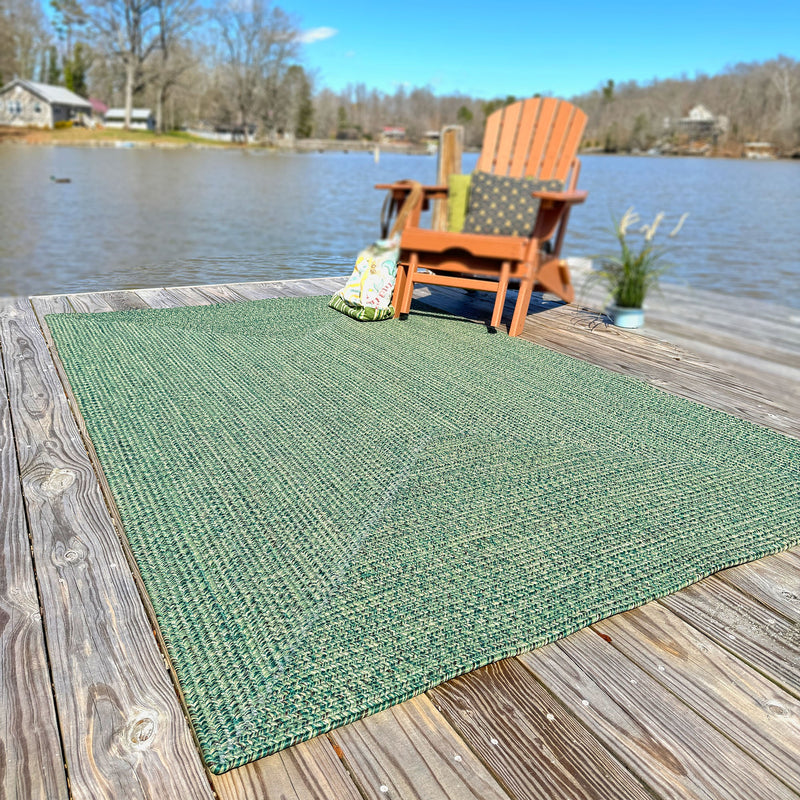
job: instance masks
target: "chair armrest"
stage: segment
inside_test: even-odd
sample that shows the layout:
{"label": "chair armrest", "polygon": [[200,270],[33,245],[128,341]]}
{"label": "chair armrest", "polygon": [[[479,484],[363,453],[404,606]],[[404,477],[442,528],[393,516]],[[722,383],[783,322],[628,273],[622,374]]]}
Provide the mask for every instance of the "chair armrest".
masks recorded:
{"label": "chair armrest", "polygon": [[[422,187],[424,196],[426,200],[433,199],[447,199],[448,187],[445,185],[425,185]],[[390,190],[396,193],[401,193],[406,194],[410,189],[409,184],[402,182],[396,182],[389,184],[377,184],[373,187],[379,190]]]}
{"label": "chair armrest", "polygon": [[532,192],[532,196],[540,200],[544,208],[551,208],[557,204],[576,205],[584,202],[588,196],[588,191],[582,190],[573,190],[571,191],[554,192],[548,191],[536,191]]}
{"label": "chair armrest", "polygon": [[[408,179],[388,184],[377,184],[374,188],[388,191],[381,213],[381,231],[383,238],[388,235],[392,218],[399,213],[401,207],[409,196],[412,188]],[[431,200],[436,199],[446,199],[448,194],[448,186],[427,185],[421,187],[422,192],[414,202],[414,207],[404,226],[418,226],[421,213],[429,209]]]}
{"label": "chair armrest", "polygon": [[540,191],[532,191],[532,196],[540,200],[540,205],[532,236],[539,241],[548,241],[557,236],[554,254],[559,255],[564,233],[564,225],[569,216],[572,206],[584,202],[588,195],[588,191],[569,190],[560,192]]}

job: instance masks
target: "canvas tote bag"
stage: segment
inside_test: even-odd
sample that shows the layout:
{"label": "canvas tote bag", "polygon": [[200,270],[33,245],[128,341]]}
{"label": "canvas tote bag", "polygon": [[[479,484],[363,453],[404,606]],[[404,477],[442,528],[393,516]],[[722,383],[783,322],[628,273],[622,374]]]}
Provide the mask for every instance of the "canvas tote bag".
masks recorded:
{"label": "canvas tote bag", "polygon": [[415,181],[405,181],[411,188],[399,211],[388,237],[380,239],[360,252],[357,258],[354,270],[343,288],[332,297],[329,306],[356,319],[363,321],[375,321],[391,318],[395,314],[391,301],[395,285],[400,248],[401,232],[412,210],[422,195],[422,185]]}

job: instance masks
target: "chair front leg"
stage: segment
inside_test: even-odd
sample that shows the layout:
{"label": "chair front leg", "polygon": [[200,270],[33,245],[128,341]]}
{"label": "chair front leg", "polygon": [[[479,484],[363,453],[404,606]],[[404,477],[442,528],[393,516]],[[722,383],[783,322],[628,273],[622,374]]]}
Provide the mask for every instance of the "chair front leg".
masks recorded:
{"label": "chair front leg", "polygon": [[493,312],[490,324],[492,328],[497,328],[500,324],[504,307],[509,280],[510,268],[510,261],[502,262],[501,270]]}
{"label": "chair front leg", "polygon": [[403,299],[405,286],[407,281],[407,265],[398,260],[396,277],[392,300],[392,304],[395,310],[394,318],[400,317],[400,309]]}
{"label": "chair front leg", "polygon": [[399,309],[398,315],[407,315],[410,311],[411,304],[414,286],[414,279],[417,271],[418,259],[418,253],[412,252],[409,258],[409,262],[404,283],[402,298]]}
{"label": "chair front leg", "polygon": [[509,332],[509,336],[517,336],[522,332],[526,319],[534,282],[533,276],[529,275],[521,280],[519,290],[517,301],[515,307]]}

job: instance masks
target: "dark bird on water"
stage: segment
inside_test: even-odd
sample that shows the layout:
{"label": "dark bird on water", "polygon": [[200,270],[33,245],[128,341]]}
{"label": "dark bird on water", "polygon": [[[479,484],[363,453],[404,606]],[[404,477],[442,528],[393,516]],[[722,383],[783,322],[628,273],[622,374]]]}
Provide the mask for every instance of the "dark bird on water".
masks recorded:
{"label": "dark bird on water", "polygon": [[58,178],[52,175],[51,174],[50,179],[50,180],[55,183],[70,183],[72,179],[68,178]]}

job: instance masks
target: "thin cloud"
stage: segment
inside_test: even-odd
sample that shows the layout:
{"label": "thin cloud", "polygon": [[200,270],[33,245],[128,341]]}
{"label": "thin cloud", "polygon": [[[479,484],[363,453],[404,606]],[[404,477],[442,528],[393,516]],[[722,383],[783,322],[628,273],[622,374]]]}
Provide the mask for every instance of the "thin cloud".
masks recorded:
{"label": "thin cloud", "polygon": [[338,33],[338,30],[330,27],[317,27],[302,32],[298,38],[301,43],[309,44],[312,43],[330,38],[334,36]]}

